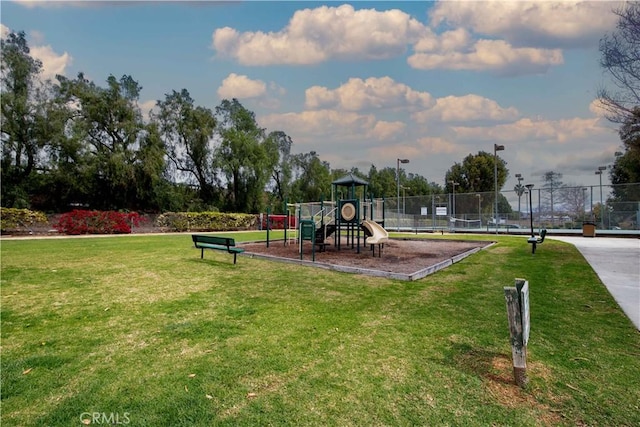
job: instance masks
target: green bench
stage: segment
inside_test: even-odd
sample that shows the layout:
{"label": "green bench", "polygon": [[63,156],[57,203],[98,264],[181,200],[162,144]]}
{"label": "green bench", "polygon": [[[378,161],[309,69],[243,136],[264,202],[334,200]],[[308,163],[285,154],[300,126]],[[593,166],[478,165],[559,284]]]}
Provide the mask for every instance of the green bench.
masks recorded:
{"label": "green bench", "polygon": [[224,251],[234,255],[234,264],[236,264],[236,255],[245,251],[245,249],[236,247],[235,242],[233,238],[204,235],[192,235],[192,239],[195,247],[201,249],[201,260],[204,255],[204,249],[208,249]]}
{"label": "green bench", "polygon": [[536,248],[538,244],[542,244],[544,241],[547,231],[546,229],[542,229],[540,233],[540,237],[530,236],[532,237],[528,238],[528,243],[532,244],[532,254],[535,254]]}

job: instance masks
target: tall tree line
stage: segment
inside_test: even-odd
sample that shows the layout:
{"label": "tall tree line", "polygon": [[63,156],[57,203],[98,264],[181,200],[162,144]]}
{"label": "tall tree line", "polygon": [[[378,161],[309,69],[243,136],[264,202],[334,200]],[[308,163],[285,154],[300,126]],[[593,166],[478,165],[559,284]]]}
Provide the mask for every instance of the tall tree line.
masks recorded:
{"label": "tall tree line", "polygon": [[[278,210],[285,201],[297,203],[331,198],[331,182],[350,172],[370,182],[368,197],[395,197],[398,181],[407,191],[407,196],[441,194],[445,188],[418,175],[388,167],[379,170],[373,165],[369,171],[333,169],[315,152],[292,154],[292,138],[282,131],[268,131],[259,126],[254,114],[236,99],[224,100],[213,110],[197,105],[187,90],[173,90],[159,100],[147,119],[138,105],[142,86],[131,75],[109,76],[103,86],[89,80],[80,72],[74,79],[58,75],[55,81],[41,80],[42,64],[31,56],[24,32],[12,32],[1,43],[1,125],[2,156],[0,160],[1,176],[1,205],[7,207],[23,207],[58,212],[80,207],[92,209],[149,211],[212,210],[260,213],[268,204]],[[456,163],[454,176],[448,173],[445,180],[458,179],[457,172],[472,177],[474,172],[463,170],[482,166],[483,170],[469,185],[469,192],[493,187],[493,175],[484,170],[485,153],[481,153],[460,169]],[[500,159],[499,170],[499,186],[503,185],[508,172]]]}

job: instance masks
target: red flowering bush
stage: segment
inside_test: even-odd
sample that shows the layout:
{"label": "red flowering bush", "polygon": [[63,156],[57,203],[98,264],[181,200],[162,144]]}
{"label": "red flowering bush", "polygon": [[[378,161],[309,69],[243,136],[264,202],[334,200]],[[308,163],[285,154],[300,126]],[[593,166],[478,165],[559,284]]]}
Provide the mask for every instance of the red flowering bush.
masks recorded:
{"label": "red flowering bush", "polygon": [[59,220],[53,227],[60,232],[71,235],[92,234],[126,234],[131,233],[131,226],[137,226],[145,220],[137,213],[124,213],[112,211],[102,211],[74,210],[62,215]]}

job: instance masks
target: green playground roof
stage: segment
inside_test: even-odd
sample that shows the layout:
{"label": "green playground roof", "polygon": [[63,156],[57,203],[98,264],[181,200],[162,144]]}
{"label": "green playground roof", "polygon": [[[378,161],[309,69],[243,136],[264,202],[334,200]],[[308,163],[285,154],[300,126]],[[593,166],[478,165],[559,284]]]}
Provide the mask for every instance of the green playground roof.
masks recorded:
{"label": "green playground roof", "polygon": [[361,178],[350,173],[332,182],[332,185],[341,186],[367,186],[370,184]]}

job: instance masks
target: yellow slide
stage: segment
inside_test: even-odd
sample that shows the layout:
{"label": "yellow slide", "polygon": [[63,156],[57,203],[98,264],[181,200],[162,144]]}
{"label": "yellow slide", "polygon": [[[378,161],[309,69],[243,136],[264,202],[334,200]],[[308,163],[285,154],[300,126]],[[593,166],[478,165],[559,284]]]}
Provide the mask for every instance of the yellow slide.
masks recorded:
{"label": "yellow slide", "polygon": [[366,220],[361,224],[370,232],[371,236],[366,239],[365,244],[382,244],[388,241],[389,233],[382,226],[375,222]]}

